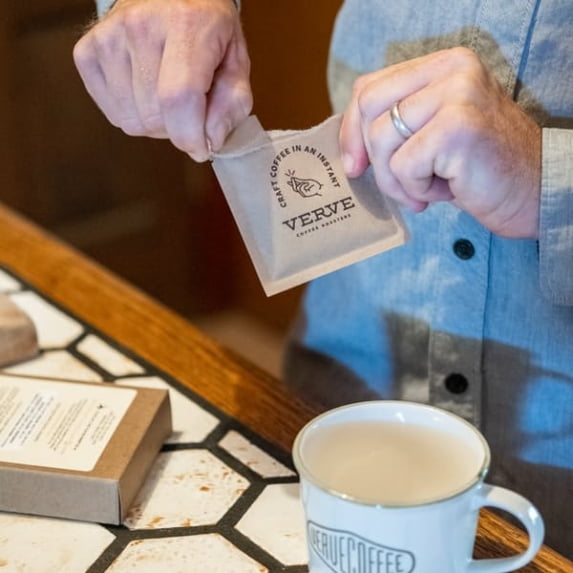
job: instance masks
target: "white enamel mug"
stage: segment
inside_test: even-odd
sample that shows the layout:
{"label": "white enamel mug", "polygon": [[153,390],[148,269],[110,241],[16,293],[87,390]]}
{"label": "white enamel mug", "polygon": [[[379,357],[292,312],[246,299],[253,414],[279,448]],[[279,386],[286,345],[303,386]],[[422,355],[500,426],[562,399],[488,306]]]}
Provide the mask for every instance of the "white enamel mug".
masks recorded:
{"label": "white enamel mug", "polygon": [[[301,494],[305,512],[310,573],[498,573],[517,570],[532,560],[541,546],[544,538],[544,524],[539,512],[528,500],[513,491],[483,483],[491,461],[489,448],[481,433],[462,418],[431,406],[401,401],[372,401],[348,405],[326,412],[310,422],[299,432],[293,447],[293,459],[301,479]],[[479,468],[468,481],[456,485],[445,495],[419,503],[381,504],[368,499],[334,490],[328,485],[328,476],[318,475],[308,457],[313,441],[326,429],[333,425],[364,421],[371,422],[385,421],[416,425],[449,433],[463,440],[474,459],[474,466]],[[529,546],[524,553],[506,558],[473,560],[472,556],[480,507],[498,507],[515,516],[525,527],[529,535]]]}

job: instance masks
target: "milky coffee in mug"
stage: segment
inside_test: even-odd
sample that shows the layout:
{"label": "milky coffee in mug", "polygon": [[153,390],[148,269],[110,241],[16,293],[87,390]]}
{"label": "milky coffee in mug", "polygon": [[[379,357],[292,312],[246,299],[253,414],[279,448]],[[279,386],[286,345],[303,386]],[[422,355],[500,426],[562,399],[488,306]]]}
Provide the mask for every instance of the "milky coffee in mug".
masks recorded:
{"label": "milky coffee in mug", "polygon": [[[499,572],[515,570],[532,560],[543,542],[544,528],[540,515],[530,502],[513,491],[483,483],[490,463],[489,448],[483,436],[472,426],[461,418],[434,407],[400,401],[372,401],[341,407],[321,415],[305,426],[296,438],[293,450],[295,464],[300,474],[302,497],[305,509],[310,572],[315,573],[427,573]],[[479,510],[483,506],[499,507],[516,516],[529,532],[530,543],[526,553],[499,560],[473,560],[472,555]]]}

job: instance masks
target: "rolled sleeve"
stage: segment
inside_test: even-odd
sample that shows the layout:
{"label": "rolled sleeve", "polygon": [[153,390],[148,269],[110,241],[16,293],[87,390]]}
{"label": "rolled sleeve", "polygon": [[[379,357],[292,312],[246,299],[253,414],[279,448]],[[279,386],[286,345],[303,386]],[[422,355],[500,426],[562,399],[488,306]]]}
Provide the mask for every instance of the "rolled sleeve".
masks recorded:
{"label": "rolled sleeve", "polygon": [[543,294],[554,304],[573,305],[573,130],[557,129],[543,129],[542,181],[539,234],[540,282]]}

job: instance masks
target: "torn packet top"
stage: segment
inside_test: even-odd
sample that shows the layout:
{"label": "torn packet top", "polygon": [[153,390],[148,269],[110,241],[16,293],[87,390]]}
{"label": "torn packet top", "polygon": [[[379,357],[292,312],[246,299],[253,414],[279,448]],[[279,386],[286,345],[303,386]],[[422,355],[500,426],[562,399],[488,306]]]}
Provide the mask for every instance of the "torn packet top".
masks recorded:
{"label": "torn packet top", "polygon": [[358,178],[348,179],[343,170],[338,140],[341,116],[333,116],[314,128],[302,131],[265,131],[255,116],[250,116],[229,137],[222,150],[213,156],[213,167],[251,257],[265,292],[269,296],[402,244],[408,239],[408,232],[394,201],[382,195],[377,187],[370,167]]}

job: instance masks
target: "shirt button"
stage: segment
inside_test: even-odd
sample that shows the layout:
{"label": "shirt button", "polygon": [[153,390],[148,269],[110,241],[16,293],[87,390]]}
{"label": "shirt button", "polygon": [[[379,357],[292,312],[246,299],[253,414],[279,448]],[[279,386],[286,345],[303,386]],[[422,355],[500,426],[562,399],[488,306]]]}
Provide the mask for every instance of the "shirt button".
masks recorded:
{"label": "shirt button", "polygon": [[453,246],[453,250],[456,256],[463,260],[467,260],[472,258],[475,253],[475,248],[471,241],[464,239],[459,239],[454,242]]}
{"label": "shirt button", "polygon": [[452,373],[446,377],[444,383],[447,390],[453,394],[460,394],[464,393],[467,389],[469,385],[467,378],[461,374],[457,373]]}

